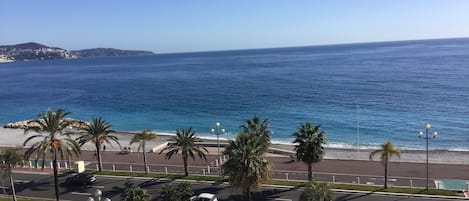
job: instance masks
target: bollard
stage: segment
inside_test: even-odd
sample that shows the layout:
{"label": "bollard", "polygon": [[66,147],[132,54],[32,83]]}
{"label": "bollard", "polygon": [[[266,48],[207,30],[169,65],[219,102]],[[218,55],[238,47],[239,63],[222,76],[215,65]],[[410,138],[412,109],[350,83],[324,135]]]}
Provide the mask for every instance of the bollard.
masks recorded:
{"label": "bollard", "polygon": [[165,174],[168,174],[168,169],[169,168],[165,167]]}
{"label": "bollard", "polygon": [[203,171],[203,176],[206,176],[206,172],[204,168]]}
{"label": "bollard", "polygon": [[285,173],[286,180],[288,181],[289,179],[288,173]]}
{"label": "bollard", "polygon": [[437,189],[439,189],[439,186],[440,182],[436,182],[437,186]]}
{"label": "bollard", "polygon": [[207,166],[207,171],[209,175],[210,173],[210,166]]}
{"label": "bollard", "polygon": [[60,162],[57,162],[57,168],[60,169],[61,167],[60,166]]}
{"label": "bollard", "polygon": [[32,161],[29,161],[29,168],[32,168]]}
{"label": "bollard", "polygon": [[68,169],[68,165],[67,162],[64,162],[64,165],[65,169]]}
{"label": "bollard", "polygon": [[215,167],[219,167],[219,162],[217,158],[215,161]]}
{"label": "bollard", "polygon": [[409,180],[410,182],[410,187],[412,190],[413,186],[413,180]]}
{"label": "bollard", "polygon": [[97,163],[96,165],[96,169],[98,172],[99,168],[99,165]]}
{"label": "bollard", "polygon": [[335,176],[332,176],[332,183],[335,183]]}
{"label": "bollard", "polygon": [[53,168],[53,163],[54,162],[50,161],[50,168]]}
{"label": "bollard", "polygon": [[112,168],[113,172],[115,172],[115,165],[113,163]]}
{"label": "bollard", "polygon": [[357,184],[360,184],[360,177],[357,177]]}
{"label": "bollard", "polygon": [[147,172],[150,173],[150,167],[149,166],[145,167],[147,168]]}
{"label": "bollard", "polygon": [[129,165],[129,169],[131,173],[132,171],[132,165]]}

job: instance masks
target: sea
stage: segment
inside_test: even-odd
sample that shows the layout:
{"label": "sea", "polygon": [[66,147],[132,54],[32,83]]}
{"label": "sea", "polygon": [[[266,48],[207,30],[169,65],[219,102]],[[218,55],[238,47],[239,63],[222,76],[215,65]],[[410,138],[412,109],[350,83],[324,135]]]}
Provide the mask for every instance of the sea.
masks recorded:
{"label": "sea", "polygon": [[192,127],[200,137],[215,138],[211,131],[217,121],[227,131],[219,137],[230,139],[238,133],[245,119],[251,119],[256,115],[269,121],[273,142],[289,144],[293,142],[292,134],[306,121],[321,125],[321,129],[327,133],[328,146],[342,148],[374,148],[388,140],[401,149],[425,149],[425,139],[417,137],[420,131],[425,132],[424,124],[428,122],[431,126],[429,136],[437,131],[438,137],[429,139],[429,148],[437,150],[469,150],[469,38],[387,42],[225,51],[160,54],[144,56],[109,57],[5,63],[0,64],[0,124],[35,118],[40,110],[63,108],[71,113],[71,117],[89,121],[93,116],[100,116],[112,124],[115,130],[132,132],[150,128],[157,133],[175,133],[177,129]]}

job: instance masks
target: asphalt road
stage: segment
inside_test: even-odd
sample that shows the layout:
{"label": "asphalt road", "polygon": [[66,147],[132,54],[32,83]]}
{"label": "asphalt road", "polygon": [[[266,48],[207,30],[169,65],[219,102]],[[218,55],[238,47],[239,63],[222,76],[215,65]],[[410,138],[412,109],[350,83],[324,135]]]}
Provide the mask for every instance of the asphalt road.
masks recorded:
{"label": "asphalt road", "polygon": [[[150,179],[138,178],[119,178],[98,176],[97,181],[92,185],[83,187],[63,185],[60,185],[61,199],[77,201],[85,200],[98,189],[102,191],[104,196],[116,200],[121,200],[123,193],[129,186],[142,184]],[[16,186],[18,195],[25,196],[45,198],[54,198],[53,188],[54,188],[52,175],[22,174],[14,174],[15,180],[20,181]],[[348,200],[359,201],[374,201],[378,200],[387,201],[424,201],[447,200],[455,200],[453,199],[445,199],[425,198],[404,196],[386,195],[370,194],[347,192],[335,192],[337,200],[344,201]],[[301,193],[302,189],[292,188],[263,188],[253,194],[253,200],[260,201],[297,201]],[[192,187],[195,193],[207,192],[216,194],[219,200],[231,200],[233,201],[242,200],[240,191],[233,188],[228,185],[218,184],[193,183]],[[153,200],[159,200],[159,198],[162,186],[167,183],[174,183],[174,181],[157,181],[144,188],[149,191]],[[62,183],[65,181],[65,177],[60,177],[59,182]]]}

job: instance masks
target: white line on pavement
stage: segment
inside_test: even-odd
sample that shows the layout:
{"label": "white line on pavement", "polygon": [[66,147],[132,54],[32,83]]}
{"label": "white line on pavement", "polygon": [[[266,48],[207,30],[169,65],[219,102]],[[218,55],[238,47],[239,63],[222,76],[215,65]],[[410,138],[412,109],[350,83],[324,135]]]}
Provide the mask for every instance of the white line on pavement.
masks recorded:
{"label": "white line on pavement", "polygon": [[273,200],[282,201],[292,201],[292,199],[276,198]]}
{"label": "white line on pavement", "polygon": [[73,192],[70,194],[80,195],[91,196],[91,193],[83,193],[77,192]]}
{"label": "white line on pavement", "polygon": [[103,189],[104,189],[104,186],[94,186],[90,185],[86,187],[98,188]]}

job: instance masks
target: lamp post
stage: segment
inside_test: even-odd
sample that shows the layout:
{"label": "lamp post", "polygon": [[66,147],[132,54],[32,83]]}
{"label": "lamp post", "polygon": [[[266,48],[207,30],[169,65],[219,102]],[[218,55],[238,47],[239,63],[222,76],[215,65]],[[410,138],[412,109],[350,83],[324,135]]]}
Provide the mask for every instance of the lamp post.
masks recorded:
{"label": "lamp post", "polygon": [[425,124],[425,133],[426,133],[425,137],[423,137],[423,133],[421,130],[418,135],[420,139],[421,138],[422,138],[426,140],[426,189],[427,191],[429,189],[429,185],[428,181],[429,177],[429,166],[428,157],[429,153],[428,148],[428,143],[430,139],[438,137],[437,136],[437,132],[434,132],[432,135],[432,137],[429,137],[429,131],[431,127],[431,126],[428,122],[426,123]]}
{"label": "lamp post", "polygon": [[216,122],[215,127],[211,129],[212,134],[216,135],[217,136],[217,140],[218,156],[219,165],[221,160],[220,155],[220,151],[219,136],[223,134],[224,134],[225,130],[224,128],[221,128],[221,126],[220,122]]}
{"label": "lamp post", "polygon": [[93,194],[93,197],[88,197],[87,201],[112,201],[108,198],[103,198],[102,195],[103,194],[102,191],[101,192],[98,188]]}

